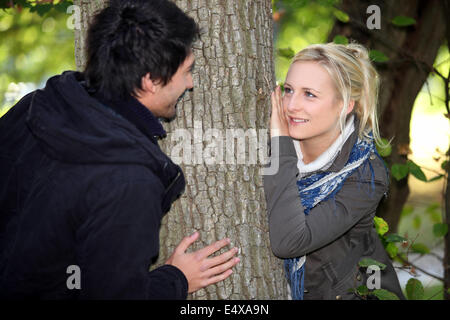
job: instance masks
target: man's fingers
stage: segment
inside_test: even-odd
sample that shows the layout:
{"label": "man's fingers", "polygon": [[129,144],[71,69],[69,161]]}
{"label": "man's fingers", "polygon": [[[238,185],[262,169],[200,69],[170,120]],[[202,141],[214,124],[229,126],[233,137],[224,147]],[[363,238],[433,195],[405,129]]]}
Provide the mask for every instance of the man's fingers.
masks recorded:
{"label": "man's fingers", "polygon": [[178,252],[182,252],[184,253],[198,238],[200,233],[196,232],[190,236],[188,236],[184,238],[183,239],[176,248],[175,251]]}
{"label": "man's fingers", "polygon": [[230,269],[225,272],[221,274],[214,276],[208,279],[206,283],[206,286],[222,281],[229,277],[232,273],[233,271]]}
{"label": "man's fingers", "polygon": [[217,275],[222,274],[236,265],[240,260],[239,258],[233,258],[231,259],[225,263],[218,265],[213,268],[210,269],[204,274],[208,277],[216,276]]}
{"label": "man's fingers", "polygon": [[205,271],[208,269],[224,263],[231,259],[239,250],[236,247],[218,256],[207,259],[207,260],[204,266],[205,266],[203,271]]}
{"label": "man's fingers", "polygon": [[229,238],[225,238],[225,239],[220,240],[206,247],[201,249],[196,252],[196,255],[200,260],[205,258],[209,256],[224,247],[230,244],[230,240]]}

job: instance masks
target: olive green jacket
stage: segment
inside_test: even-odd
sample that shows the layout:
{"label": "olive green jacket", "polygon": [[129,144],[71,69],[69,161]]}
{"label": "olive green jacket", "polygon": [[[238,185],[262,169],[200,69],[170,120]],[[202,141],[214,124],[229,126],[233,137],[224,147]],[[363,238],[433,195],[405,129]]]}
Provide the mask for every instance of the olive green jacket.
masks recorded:
{"label": "olive green jacket", "polygon": [[[298,160],[292,139],[288,136],[272,137],[272,146],[279,144],[279,171],[274,175],[264,175],[264,186],[269,216],[269,229],[272,252],[279,258],[292,258],[306,255],[304,288],[305,287],[304,299],[360,299],[361,297],[348,290],[363,285],[373,288],[379,286],[396,294],[400,299],[404,299],[397,276],[390,260],[386,253],[374,227],[373,219],[380,200],[387,194],[389,181],[388,175],[382,160],[375,154],[370,155],[369,160],[374,172],[374,190],[371,181],[371,171],[369,167],[362,165],[350,176],[346,179],[342,188],[333,199],[321,202],[305,215],[302,207],[297,185],[298,170],[297,165]],[[357,139],[357,130],[355,130],[345,143],[331,166],[326,171],[340,171],[348,160],[351,149]],[[376,280],[376,271],[367,270],[358,266],[359,261],[366,256],[387,265],[385,269],[379,271],[379,281]]]}

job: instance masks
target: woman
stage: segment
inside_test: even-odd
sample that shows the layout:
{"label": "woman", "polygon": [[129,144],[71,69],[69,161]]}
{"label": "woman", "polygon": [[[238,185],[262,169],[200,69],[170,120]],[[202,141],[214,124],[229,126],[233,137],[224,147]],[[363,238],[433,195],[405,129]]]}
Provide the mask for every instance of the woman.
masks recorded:
{"label": "woman", "polygon": [[[375,142],[381,143],[378,129],[377,112],[378,76],[368,57],[367,51],[363,46],[355,44],[341,45],[330,43],[309,46],[295,56],[286,77],[283,97],[279,86],[272,94],[272,115],[271,119],[272,157],[278,157],[279,168],[276,174],[264,176],[264,185],[268,209],[271,247],[275,255],[285,260],[285,268],[290,284],[291,294],[294,299],[355,299],[362,298],[353,290],[362,285],[389,290],[404,299],[395,271],[373,226],[373,220],[377,206],[388,190],[388,173],[375,148]],[[359,268],[358,263],[364,257],[371,258],[386,265],[385,270]]]}

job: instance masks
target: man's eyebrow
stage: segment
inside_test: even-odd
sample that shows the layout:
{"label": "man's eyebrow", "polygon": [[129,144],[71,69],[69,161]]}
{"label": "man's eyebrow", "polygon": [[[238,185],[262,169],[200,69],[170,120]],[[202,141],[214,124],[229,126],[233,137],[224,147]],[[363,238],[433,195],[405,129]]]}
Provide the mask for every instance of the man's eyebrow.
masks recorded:
{"label": "man's eyebrow", "polygon": [[195,61],[196,63],[195,59],[188,69],[190,71],[192,71],[195,67]]}

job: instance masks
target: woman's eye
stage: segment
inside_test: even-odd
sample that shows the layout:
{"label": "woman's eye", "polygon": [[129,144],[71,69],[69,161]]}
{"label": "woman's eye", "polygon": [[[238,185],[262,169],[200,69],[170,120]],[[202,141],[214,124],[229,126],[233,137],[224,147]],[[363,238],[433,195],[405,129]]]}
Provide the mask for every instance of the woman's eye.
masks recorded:
{"label": "woman's eye", "polygon": [[309,91],[305,91],[305,95],[308,97],[312,98],[313,97],[317,97]]}
{"label": "woman's eye", "polygon": [[287,94],[289,94],[293,92],[292,89],[285,87],[284,89],[284,93]]}

